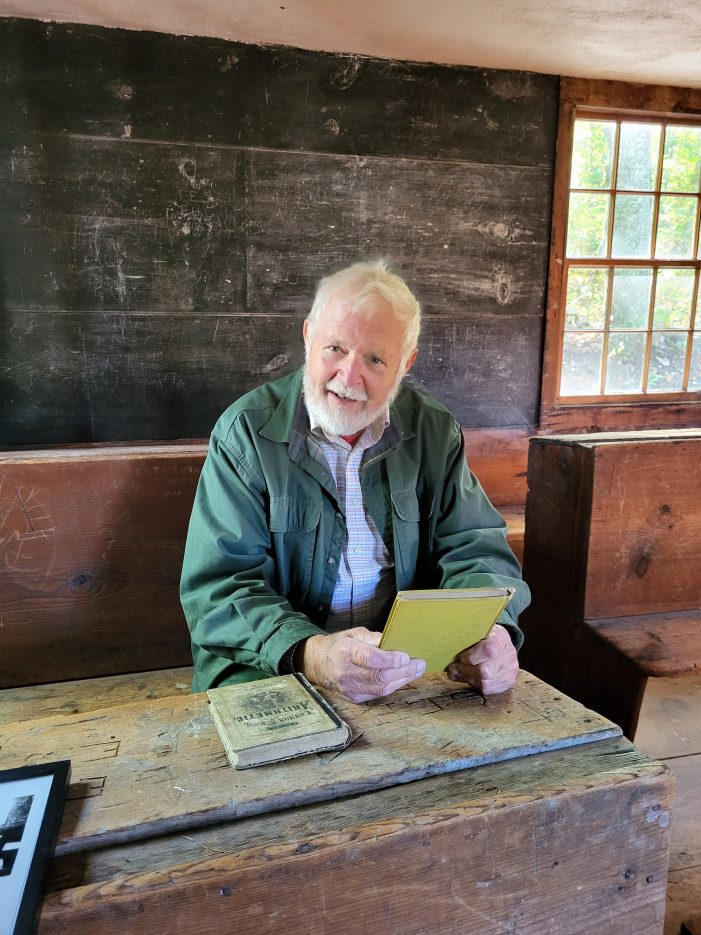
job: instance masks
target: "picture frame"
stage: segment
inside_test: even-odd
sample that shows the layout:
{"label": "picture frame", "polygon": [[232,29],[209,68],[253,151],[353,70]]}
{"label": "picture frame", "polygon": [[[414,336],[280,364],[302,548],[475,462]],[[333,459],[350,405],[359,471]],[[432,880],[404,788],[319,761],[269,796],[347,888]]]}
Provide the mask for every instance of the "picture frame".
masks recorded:
{"label": "picture frame", "polygon": [[0,935],[33,935],[37,927],[50,864],[53,854],[62,818],[71,769],[70,760],[63,760],[0,771],[0,904],[3,908],[0,918]]}

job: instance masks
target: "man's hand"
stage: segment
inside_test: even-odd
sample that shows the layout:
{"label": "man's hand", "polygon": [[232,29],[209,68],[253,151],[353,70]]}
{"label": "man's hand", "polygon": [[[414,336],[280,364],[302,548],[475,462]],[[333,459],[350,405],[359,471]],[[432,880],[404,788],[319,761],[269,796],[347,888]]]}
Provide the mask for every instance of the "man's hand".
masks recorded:
{"label": "man's hand", "polygon": [[464,682],[476,689],[484,695],[498,694],[509,689],[514,685],[519,669],[517,654],[507,630],[497,623],[487,637],[459,654],[456,661],[448,669],[447,673],[449,678],[455,681]]}
{"label": "man's hand", "polygon": [[311,682],[335,691],[354,703],[359,703],[390,694],[423,674],[426,666],[423,660],[413,659],[403,652],[377,649],[381,634],[362,627],[356,627],[336,634],[313,636],[307,639],[296,655],[295,662],[299,669]]}

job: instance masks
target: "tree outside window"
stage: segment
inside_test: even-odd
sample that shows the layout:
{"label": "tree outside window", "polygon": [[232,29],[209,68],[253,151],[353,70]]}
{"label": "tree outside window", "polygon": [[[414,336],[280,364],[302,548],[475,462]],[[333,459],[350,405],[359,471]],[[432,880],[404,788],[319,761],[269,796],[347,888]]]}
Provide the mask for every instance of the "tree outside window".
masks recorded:
{"label": "tree outside window", "polygon": [[558,395],[562,401],[609,399],[623,401],[701,392],[701,312],[699,305],[701,174],[701,124],[682,120],[574,112],[563,268],[563,313]]}

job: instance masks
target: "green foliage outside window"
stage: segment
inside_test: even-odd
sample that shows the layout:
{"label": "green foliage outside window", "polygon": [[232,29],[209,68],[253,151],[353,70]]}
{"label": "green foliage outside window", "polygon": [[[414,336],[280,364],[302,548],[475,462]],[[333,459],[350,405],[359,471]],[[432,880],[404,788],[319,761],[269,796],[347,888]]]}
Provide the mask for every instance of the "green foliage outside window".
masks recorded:
{"label": "green foliage outside window", "polygon": [[701,389],[701,314],[699,310],[701,142],[701,126],[666,122],[584,118],[575,120],[566,242],[565,326],[560,392],[561,396],[595,396],[694,391]]}

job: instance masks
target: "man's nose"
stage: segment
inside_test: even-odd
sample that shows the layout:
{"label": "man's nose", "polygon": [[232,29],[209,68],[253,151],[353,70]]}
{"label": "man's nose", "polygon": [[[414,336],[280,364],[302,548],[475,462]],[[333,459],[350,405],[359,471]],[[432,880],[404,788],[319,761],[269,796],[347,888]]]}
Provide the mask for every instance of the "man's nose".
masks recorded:
{"label": "man's nose", "polygon": [[343,381],[346,386],[352,387],[358,384],[362,378],[362,362],[360,358],[353,353],[349,353],[345,357],[341,366],[341,373]]}

